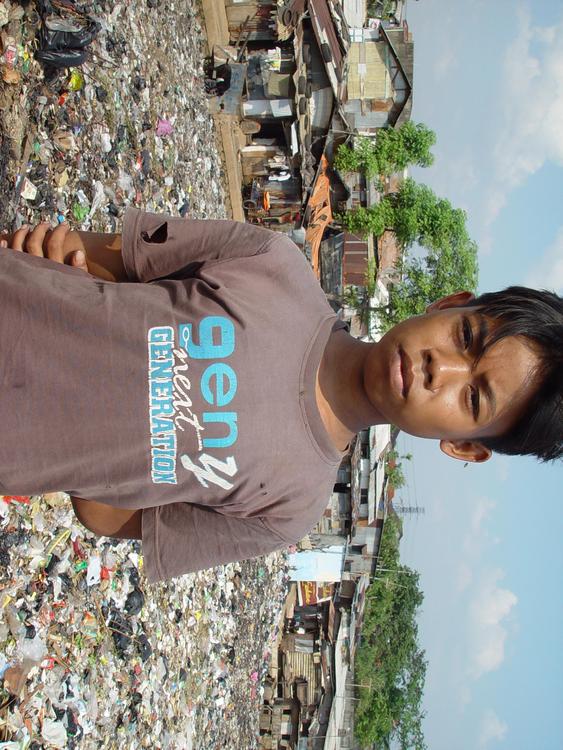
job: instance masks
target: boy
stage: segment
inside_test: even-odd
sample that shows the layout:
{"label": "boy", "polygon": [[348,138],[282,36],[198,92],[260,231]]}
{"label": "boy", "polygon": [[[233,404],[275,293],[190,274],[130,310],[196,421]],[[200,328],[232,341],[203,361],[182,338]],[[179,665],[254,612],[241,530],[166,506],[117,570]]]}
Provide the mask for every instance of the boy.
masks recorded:
{"label": "boy", "polygon": [[431,304],[427,314],[400,323],[375,345],[355,340],[336,318],[303,255],[283,235],[242,223],[176,219],[128,210],[121,236],[70,232],[65,225],[51,232],[45,224],[4,238],[0,256],[3,302],[0,331],[3,365],[1,389],[0,493],[31,494],[63,489],[71,494],[78,519],[95,533],[123,538],[142,538],[147,578],[150,582],[234,560],[261,555],[295,542],[311,529],[326,506],[339,464],[354,433],[372,424],[390,422],[415,435],[439,439],[442,450],[455,458],[476,462],[488,459],[493,449],[511,453],[533,453],[548,461],[562,453],[562,402],[563,300],[553,294],[517,288],[477,299],[463,291]]}

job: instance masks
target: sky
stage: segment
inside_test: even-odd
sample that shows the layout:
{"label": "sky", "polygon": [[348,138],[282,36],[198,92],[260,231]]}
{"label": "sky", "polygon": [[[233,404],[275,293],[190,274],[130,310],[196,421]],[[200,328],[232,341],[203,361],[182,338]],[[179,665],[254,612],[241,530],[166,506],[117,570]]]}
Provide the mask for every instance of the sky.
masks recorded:
{"label": "sky", "polygon": [[[406,466],[408,485],[401,493],[404,504],[424,506],[424,515],[407,517],[401,555],[406,563],[420,571],[425,598],[420,617],[421,641],[429,659],[425,695],[425,731],[428,750],[561,750],[563,738],[563,465],[540,464],[533,459],[496,456],[486,464],[466,466],[441,455],[435,443],[402,435],[398,448],[415,456]],[[467,211],[469,232],[479,245],[480,292],[520,284],[563,291],[563,0],[470,0],[408,0],[407,17],[415,42],[413,122],[425,122],[438,134],[433,167],[410,171],[413,177]]]}

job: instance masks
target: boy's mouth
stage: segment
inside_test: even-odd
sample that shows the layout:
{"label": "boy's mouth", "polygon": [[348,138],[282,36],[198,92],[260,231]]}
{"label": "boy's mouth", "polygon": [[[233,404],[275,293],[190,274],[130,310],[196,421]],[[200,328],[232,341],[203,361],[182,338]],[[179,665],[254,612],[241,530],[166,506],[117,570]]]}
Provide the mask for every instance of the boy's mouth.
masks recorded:
{"label": "boy's mouth", "polygon": [[399,351],[401,366],[402,392],[403,397],[406,398],[410,389],[413,380],[412,361],[400,345],[399,347]]}

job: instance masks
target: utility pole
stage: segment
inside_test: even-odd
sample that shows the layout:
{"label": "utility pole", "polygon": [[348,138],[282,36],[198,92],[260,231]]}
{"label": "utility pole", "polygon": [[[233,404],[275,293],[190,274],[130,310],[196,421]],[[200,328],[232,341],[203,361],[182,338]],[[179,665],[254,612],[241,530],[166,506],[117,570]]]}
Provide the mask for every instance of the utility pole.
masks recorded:
{"label": "utility pole", "polygon": [[413,506],[393,505],[394,509],[398,514],[405,515],[424,515],[426,510],[425,507]]}

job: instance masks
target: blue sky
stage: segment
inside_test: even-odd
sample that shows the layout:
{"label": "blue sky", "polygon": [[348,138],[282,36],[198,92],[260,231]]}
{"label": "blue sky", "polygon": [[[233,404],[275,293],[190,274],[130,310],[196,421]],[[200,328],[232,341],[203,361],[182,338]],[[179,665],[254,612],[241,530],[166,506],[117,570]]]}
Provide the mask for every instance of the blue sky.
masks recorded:
{"label": "blue sky", "polygon": [[[441,455],[433,443],[403,436],[400,447],[415,454],[412,464],[407,464],[408,488],[403,492],[405,503],[425,505],[426,515],[407,520],[402,550],[406,562],[421,571],[425,600],[420,620],[422,642],[430,661],[425,695],[427,744],[431,750],[559,750],[563,745],[563,556],[563,465],[547,466],[530,459],[495,457],[486,465],[466,467]],[[414,170],[411,175],[468,212],[470,233],[480,246],[480,291],[487,291],[514,283],[563,290],[563,4],[560,0],[496,1],[410,0],[407,14],[415,45],[413,121],[422,121],[437,131],[436,164],[428,170]]]}

